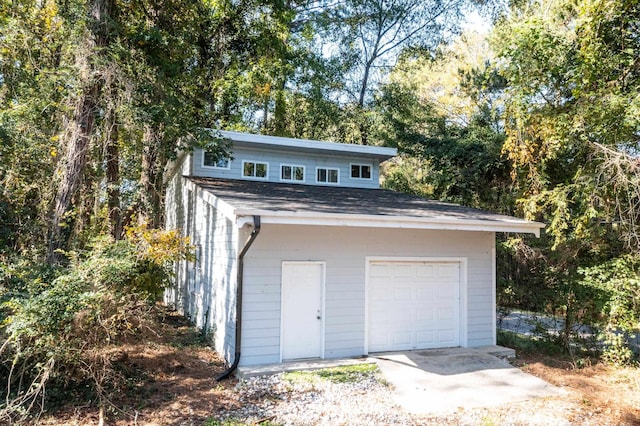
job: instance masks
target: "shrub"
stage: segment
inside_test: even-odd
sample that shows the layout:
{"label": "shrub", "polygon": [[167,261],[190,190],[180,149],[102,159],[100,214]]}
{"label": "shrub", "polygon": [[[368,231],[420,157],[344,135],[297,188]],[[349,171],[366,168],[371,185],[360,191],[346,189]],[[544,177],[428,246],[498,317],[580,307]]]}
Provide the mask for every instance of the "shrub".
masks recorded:
{"label": "shrub", "polygon": [[603,345],[603,359],[618,365],[634,363],[634,358],[627,337],[640,331],[640,256],[628,254],[611,260],[596,266],[580,269],[582,277],[582,285],[596,289],[603,295],[598,326],[603,331],[599,337]]}
{"label": "shrub", "polygon": [[[140,330],[148,318],[156,300],[170,280],[170,261],[190,258],[191,248],[187,241],[174,232],[150,230],[144,225],[128,230],[126,240],[115,242],[102,238],[95,241],[91,250],[85,254],[68,253],[71,265],[49,282],[43,282],[40,274],[23,274],[22,281],[16,280],[5,294],[2,306],[4,319],[0,327],[2,369],[0,378],[7,387],[0,390],[0,423],[31,414],[38,408],[43,409],[46,386],[54,386],[63,391],[75,384],[88,384],[101,403],[109,398],[109,393],[118,387],[120,378],[109,359],[109,346]],[[30,269],[38,271],[39,264]],[[6,271],[3,280],[8,281]]]}

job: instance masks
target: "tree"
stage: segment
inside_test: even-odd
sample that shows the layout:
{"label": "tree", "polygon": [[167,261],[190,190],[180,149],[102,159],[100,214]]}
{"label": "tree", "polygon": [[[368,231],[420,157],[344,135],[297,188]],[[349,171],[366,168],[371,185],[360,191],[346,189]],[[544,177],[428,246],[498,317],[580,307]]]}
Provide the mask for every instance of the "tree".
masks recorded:
{"label": "tree", "polygon": [[451,43],[442,45],[436,55],[407,55],[390,74],[390,83],[384,86],[378,100],[383,118],[383,136],[386,143],[398,147],[402,157],[392,168],[385,184],[396,189],[406,190],[438,199],[511,214],[514,194],[510,182],[508,161],[500,154],[505,135],[501,125],[500,107],[504,81],[492,71],[490,51],[486,47],[486,40],[477,34],[464,34]]}
{"label": "tree", "polygon": [[[2,28],[0,59],[0,135],[3,139],[0,178],[2,185],[2,223],[9,223],[3,231],[12,246],[19,248],[31,241],[33,247],[49,246],[45,257],[52,263],[62,260],[59,251],[81,246],[97,232],[110,228],[114,238],[122,234],[122,223],[134,215],[159,227],[162,223],[162,170],[179,150],[204,144],[221,155],[225,154],[225,145],[205,131],[207,127],[248,128],[247,113],[255,108],[259,74],[282,58],[276,41],[286,37],[287,30],[280,27],[288,9],[279,3],[249,0],[240,2],[128,2],[99,0],[89,3],[45,1],[1,3],[0,24]],[[20,217],[20,224],[10,223],[8,217]],[[283,18],[269,19],[273,10]],[[30,229],[21,236],[17,229]]]}
{"label": "tree", "polygon": [[[640,41],[637,36],[640,8],[637,2],[590,0],[581,2],[566,1],[527,5],[514,9],[510,17],[499,23],[492,42],[499,57],[499,71],[508,81],[505,113],[506,141],[503,149],[513,164],[512,175],[521,195],[518,205],[528,217],[547,222],[550,241],[532,242],[546,262],[545,283],[555,290],[551,306],[564,314],[566,327],[562,336],[568,350],[572,324],[580,320],[596,327],[629,329],[620,319],[637,318],[637,312],[622,315],[614,309],[605,309],[598,305],[637,309],[637,293],[629,290],[629,283],[636,283],[635,259],[640,251],[638,220],[638,137],[640,122],[637,115],[640,96]],[[618,276],[603,274],[613,265],[632,265]]]}
{"label": "tree", "polygon": [[67,221],[72,199],[78,190],[87,159],[90,141],[93,133],[98,109],[99,98],[102,87],[102,79],[94,61],[98,55],[99,50],[104,48],[108,43],[111,14],[114,6],[113,0],[94,0],[86,4],[87,27],[78,41],[75,51],[74,69],[78,78],[77,89],[78,93],[76,99],[70,98],[71,110],[65,115],[63,125],[64,131],[61,138],[62,146],[66,148],[63,159],[58,165],[58,172],[61,176],[54,199],[52,215],[50,223],[47,259],[51,263],[59,261],[58,250],[64,247],[68,237],[63,236],[64,231],[70,229]]}
{"label": "tree", "polygon": [[330,11],[332,22],[341,25],[334,31],[341,33],[340,48],[345,49],[354,48],[355,52],[349,54],[355,62],[358,77],[354,79],[354,91],[349,93],[361,109],[371,98],[371,82],[375,80],[374,71],[379,68],[390,69],[400,51],[407,48],[434,49],[441,43],[445,30],[455,29],[455,20],[461,12],[464,2],[455,0],[446,2],[429,2],[414,0],[385,1],[379,0],[352,0]]}
{"label": "tree", "polygon": [[350,0],[326,10],[326,32],[337,40],[336,50],[352,67],[348,77],[351,81],[347,83],[344,98],[354,105],[356,123],[362,144],[369,144],[370,118],[364,109],[373,101],[372,90],[382,77],[395,63],[400,52],[407,49],[414,49],[431,51],[437,47],[443,39],[446,31],[456,31],[456,21],[467,2],[461,0],[439,1],[403,0],[386,1],[382,0]]}
{"label": "tree", "polygon": [[[640,15],[640,8],[635,3],[593,0],[574,5],[570,2],[553,3],[541,8],[526,10],[516,17],[501,24],[495,37],[495,44],[504,64],[502,72],[509,81],[509,101],[507,105],[507,142],[504,149],[514,164],[513,172],[524,193],[521,205],[530,217],[548,218],[551,222],[548,231],[554,235],[557,244],[570,240],[596,242],[602,234],[603,225],[618,223],[621,235],[630,249],[640,250],[637,223],[637,210],[627,208],[640,201],[632,187],[635,178],[631,172],[636,161],[639,123],[637,115],[640,85],[639,43],[634,22]],[[616,162],[621,167],[611,167]]]}

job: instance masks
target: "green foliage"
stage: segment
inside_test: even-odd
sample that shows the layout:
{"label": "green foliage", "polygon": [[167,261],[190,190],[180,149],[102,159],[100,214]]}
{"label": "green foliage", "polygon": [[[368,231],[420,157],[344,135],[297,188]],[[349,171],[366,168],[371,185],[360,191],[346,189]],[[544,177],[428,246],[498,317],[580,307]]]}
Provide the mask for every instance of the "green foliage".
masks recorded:
{"label": "green foliage", "polygon": [[[600,331],[605,350],[604,357],[616,362],[627,362],[629,354],[625,335],[638,327],[638,300],[635,254],[639,250],[638,206],[637,138],[639,123],[635,112],[640,93],[637,60],[640,49],[636,25],[640,10],[635,2],[618,2],[606,0],[570,1],[545,1],[535,7],[527,3],[512,7],[510,15],[499,22],[492,36],[492,45],[498,56],[496,70],[506,81],[504,117],[506,138],[503,149],[512,165],[511,176],[519,194],[516,205],[528,218],[547,222],[546,235],[539,241],[529,241],[512,252],[516,265],[505,280],[498,280],[504,302],[564,316],[567,326],[563,333],[565,347],[571,351],[571,324],[586,324]],[[526,268],[530,267],[536,278],[526,277]]]}
{"label": "green foliage", "polygon": [[517,352],[528,353],[542,353],[548,355],[556,355],[564,353],[565,350],[562,345],[555,341],[547,339],[542,339],[528,336],[504,330],[499,330],[497,333],[497,344],[503,346],[515,349]]}
{"label": "green foliage", "polygon": [[445,201],[507,213],[512,210],[513,196],[509,175],[509,166],[500,153],[504,138],[503,134],[495,128],[490,107],[472,109],[469,123],[454,122],[452,117],[444,115],[438,106],[417,97],[415,83],[410,80],[386,85],[379,100],[385,124],[381,130],[386,144],[397,147],[403,155],[401,161],[390,166],[386,171],[384,185],[390,188],[427,196]]}
{"label": "green foliage", "polygon": [[582,276],[581,284],[599,290],[607,294],[606,301],[601,308],[605,326],[618,329],[625,332],[634,332],[640,330],[640,256],[628,254],[591,267],[583,268],[579,271]]}
{"label": "green foliage", "polygon": [[638,366],[638,355],[629,347],[629,343],[627,337],[625,334],[608,329],[598,336],[603,345],[602,354],[602,359],[609,364],[616,366]]}
{"label": "green foliage", "polygon": [[626,182],[636,182],[631,164],[635,164],[635,157],[624,155],[636,153],[638,122],[635,112],[640,92],[637,66],[631,65],[637,59],[640,48],[633,23],[640,13],[638,6],[632,2],[613,2],[606,0],[592,0],[578,3],[568,1],[550,2],[542,7],[516,12],[497,27],[493,43],[502,60],[500,70],[509,82],[506,116],[507,140],[503,149],[513,163],[512,174],[522,191],[521,207],[529,218],[537,218],[550,222],[549,231],[554,237],[556,246],[570,240],[596,242],[602,238],[600,231],[602,224],[620,223],[618,230],[630,249],[637,250],[636,210],[627,208],[636,204],[638,195]]}
{"label": "green foliage", "polygon": [[629,347],[629,337],[634,336],[640,332],[640,256],[628,254],[591,267],[583,268],[579,271],[582,277],[581,284],[589,288],[597,289],[602,296],[600,301],[598,321],[593,323],[601,331],[599,338],[603,344],[603,358],[610,363],[617,365],[627,365],[635,362],[636,356]]}
{"label": "green foliage", "polygon": [[143,226],[130,229],[130,239],[114,242],[105,238],[96,240],[90,252],[80,255],[68,253],[72,260],[67,268],[54,270],[37,264],[30,268],[25,263],[4,268],[0,283],[3,289],[2,318],[0,333],[3,343],[0,347],[3,361],[0,370],[0,376],[7,387],[1,389],[0,417],[3,421],[29,414],[43,395],[45,384],[61,390],[83,383],[88,384],[101,400],[108,399],[108,394],[119,386],[119,377],[108,356],[109,346],[132,334],[140,331],[153,307],[153,303],[167,284],[171,271],[168,267],[171,262],[191,257],[193,252],[187,240],[180,238],[175,232],[150,230]]}
{"label": "green foliage", "polygon": [[552,250],[554,238],[549,235],[544,235],[540,238],[509,238],[497,244],[497,303],[501,306],[543,313],[563,318],[564,326],[557,335],[550,335],[546,337],[563,346],[567,352],[573,353],[578,345],[592,348],[592,342],[585,341],[577,332],[578,326],[585,325],[598,329],[603,318],[603,305],[608,299],[608,295],[603,289],[583,284],[580,270],[605,262],[606,257],[619,251],[619,244],[615,243],[600,251],[589,250],[587,245],[577,244],[572,245],[564,244]]}

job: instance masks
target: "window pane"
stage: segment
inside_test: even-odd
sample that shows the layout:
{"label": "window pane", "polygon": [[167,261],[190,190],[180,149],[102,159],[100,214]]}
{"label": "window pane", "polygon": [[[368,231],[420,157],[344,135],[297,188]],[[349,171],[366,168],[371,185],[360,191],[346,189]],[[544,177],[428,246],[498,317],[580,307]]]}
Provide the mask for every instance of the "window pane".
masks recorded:
{"label": "window pane", "polygon": [[259,177],[264,178],[267,176],[267,167],[266,163],[257,163],[255,166],[255,177]]}
{"label": "window pane", "polygon": [[221,168],[228,168],[229,166],[229,159],[227,158],[221,158],[217,160],[215,166]]}
{"label": "window pane", "polygon": [[291,166],[282,166],[281,173],[281,179],[286,180],[291,180],[292,178],[291,170]]}
{"label": "window pane", "polygon": [[246,162],[248,163],[244,163],[243,172],[243,176],[251,177],[254,176],[255,166],[255,164],[250,162]]}
{"label": "window pane", "polygon": [[336,169],[329,169],[328,172],[328,178],[329,176],[328,182],[333,183],[338,183],[338,170]]}
{"label": "window pane", "polygon": [[360,166],[356,165],[351,165],[351,177],[354,178],[359,178],[360,176]]}
{"label": "window pane", "polygon": [[202,163],[206,166],[210,166],[214,165],[214,159],[215,157],[213,153],[211,152],[205,151],[204,154],[204,163]]}
{"label": "window pane", "polygon": [[326,182],[327,180],[327,170],[325,169],[318,169],[317,172],[317,181],[320,182]]}
{"label": "window pane", "polygon": [[296,167],[294,168],[295,172],[293,179],[297,181],[303,181],[304,179],[304,168],[302,167]]}
{"label": "window pane", "polygon": [[361,177],[363,178],[370,179],[371,177],[371,170],[370,166],[363,165],[362,167],[361,165]]}

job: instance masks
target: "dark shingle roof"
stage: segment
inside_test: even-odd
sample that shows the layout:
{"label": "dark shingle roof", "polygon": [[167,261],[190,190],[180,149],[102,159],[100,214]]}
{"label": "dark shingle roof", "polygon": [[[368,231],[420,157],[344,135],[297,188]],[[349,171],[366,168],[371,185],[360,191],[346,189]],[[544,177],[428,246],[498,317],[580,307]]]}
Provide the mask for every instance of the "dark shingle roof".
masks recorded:
{"label": "dark shingle roof", "polygon": [[469,221],[486,221],[490,223],[505,223],[526,225],[532,223],[521,219],[448,203],[430,200],[408,194],[382,189],[369,189],[334,186],[321,186],[240,180],[234,180],[198,177],[188,177],[196,184],[232,206],[237,210],[246,212],[253,211],[363,215]]}

